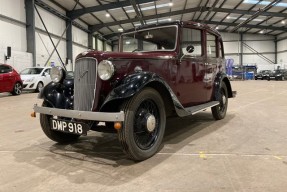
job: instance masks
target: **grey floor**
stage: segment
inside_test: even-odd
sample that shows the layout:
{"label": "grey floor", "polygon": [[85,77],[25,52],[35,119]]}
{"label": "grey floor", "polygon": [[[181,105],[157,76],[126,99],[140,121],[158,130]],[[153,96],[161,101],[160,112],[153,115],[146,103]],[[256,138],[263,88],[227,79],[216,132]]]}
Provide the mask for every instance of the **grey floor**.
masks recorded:
{"label": "grey floor", "polygon": [[213,191],[259,191],[287,191],[287,81],[263,81],[232,81],[233,88],[238,91],[238,96],[234,99],[230,99],[228,113],[225,119],[220,121],[214,121],[209,110],[184,119],[174,118],[168,120],[163,147],[157,155],[145,161],[138,163],[127,160],[122,152],[116,135],[95,133],[91,133],[86,137],[81,137],[78,143],[70,145],[58,145],[46,137],[40,128],[39,117],[31,119],[30,114],[34,103],[41,103],[36,93],[28,93],[17,96],[10,96],[6,94],[0,94],[0,192],[20,192],[107,191],[138,191],[166,191],[170,192]]}

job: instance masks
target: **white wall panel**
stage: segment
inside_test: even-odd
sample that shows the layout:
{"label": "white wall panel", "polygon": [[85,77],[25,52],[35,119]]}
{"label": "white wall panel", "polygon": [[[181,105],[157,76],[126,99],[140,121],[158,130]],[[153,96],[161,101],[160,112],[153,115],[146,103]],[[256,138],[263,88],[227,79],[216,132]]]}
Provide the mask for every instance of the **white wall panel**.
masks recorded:
{"label": "white wall panel", "polygon": [[[56,16],[51,13],[50,13],[38,6],[37,7],[39,12],[50,34],[51,33],[60,36],[61,36],[64,31],[66,27],[66,25],[65,21]],[[35,24],[36,28],[39,28],[45,30],[45,29],[35,9]],[[64,37],[66,37],[65,34]]]}
{"label": "white wall panel", "polygon": [[[36,38],[36,64],[38,64],[41,66],[43,66],[46,62],[49,57],[49,56],[53,51],[54,47],[47,34],[36,32],[35,36]],[[58,51],[63,61],[64,63],[66,59],[66,41],[64,40],[62,40],[59,44],[57,48]],[[55,65],[61,65],[61,62],[56,52],[55,51],[52,57],[48,62],[49,64],[54,61]],[[55,45],[58,43],[59,39],[57,38],[52,38],[53,41]]]}
{"label": "white wall panel", "polygon": [[[260,53],[269,52],[275,52],[275,42],[273,41],[242,41],[246,44],[255,50]],[[243,46],[243,52],[246,53],[253,53],[252,51],[245,46]]]}
{"label": "white wall panel", "polygon": [[[24,7],[25,1],[23,0],[0,0],[0,14],[4,15],[17,20],[19,21],[26,22],[25,6]],[[1,29],[3,29],[2,26]]]}
{"label": "white wall panel", "polygon": [[84,46],[88,47],[88,34],[80,29],[76,27],[73,26],[72,28],[73,38],[73,42],[75,42]]}

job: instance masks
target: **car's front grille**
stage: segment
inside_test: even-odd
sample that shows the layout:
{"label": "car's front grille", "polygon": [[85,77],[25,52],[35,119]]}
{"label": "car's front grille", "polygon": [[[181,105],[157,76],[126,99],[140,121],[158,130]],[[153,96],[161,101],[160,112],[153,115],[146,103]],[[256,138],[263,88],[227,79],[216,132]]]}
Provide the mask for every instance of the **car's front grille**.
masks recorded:
{"label": "car's front grille", "polygon": [[92,58],[83,58],[78,60],[77,60],[75,64],[74,83],[74,110],[87,111],[91,111],[93,107],[94,100],[96,87],[97,71],[97,60]]}

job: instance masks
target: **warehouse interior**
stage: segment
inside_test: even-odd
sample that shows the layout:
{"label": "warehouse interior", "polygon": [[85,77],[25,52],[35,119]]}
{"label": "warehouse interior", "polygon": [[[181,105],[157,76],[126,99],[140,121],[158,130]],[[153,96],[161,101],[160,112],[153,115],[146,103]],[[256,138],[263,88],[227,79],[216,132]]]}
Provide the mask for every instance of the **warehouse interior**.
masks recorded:
{"label": "warehouse interior", "polygon": [[236,97],[228,100],[228,110],[225,118],[219,121],[214,120],[209,109],[184,118],[174,117],[167,119],[163,144],[157,154],[145,161],[137,162],[128,159],[122,151],[116,134],[94,132],[80,138],[78,142],[67,145],[58,144],[46,138],[41,129],[38,114],[34,119],[30,115],[33,111],[34,104],[42,105],[42,100],[38,98],[38,93],[23,91],[22,95],[14,96],[8,92],[0,93],[0,126],[2,133],[0,144],[0,192],[17,191],[110,191],[263,191],[286,191],[287,154],[286,137],[287,87],[286,81],[256,80],[256,74],[263,70],[287,69],[287,0],[136,0],[0,0],[0,64],[8,64],[19,72],[30,67],[41,67],[64,66],[69,71],[74,71],[76,57],[90,50],[108,52],[119,52],[119,36],[126,31],[131,31],[147,25],[159,25],[165,23],[180,21],[192,21],[208,26],[222,36],[226,64],[244,69],[251,67],[251,78],[247,78],[244,70],[239,77],[234,75],[228,76],[233,90],[237,91]]}

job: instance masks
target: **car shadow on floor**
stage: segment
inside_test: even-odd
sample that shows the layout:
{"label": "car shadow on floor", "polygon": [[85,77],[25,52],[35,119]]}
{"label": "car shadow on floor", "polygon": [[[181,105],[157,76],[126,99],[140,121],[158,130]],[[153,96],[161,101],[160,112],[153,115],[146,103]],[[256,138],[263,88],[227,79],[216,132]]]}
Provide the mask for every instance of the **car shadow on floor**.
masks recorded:
{"label": "car shadow on floor", "polygon": [[[168,151],[168,155],[156,155],[151,158],[141,162],[135,162],[127,159],[126,155],[122,151],[121,147],[116,134],[99,133],[93,132],[87,136],[81,137],[78,142],[67,145],[56,144],[51,141],[47,141],[47,138],[42,139],[40,142],[29,147],[17,151],[14,155],[17,162],[32,164],[39,168],[65,176],[73,183],[84,183],[89,182],[110,185],[120,185],[136,178],[165,161],[179,150],[191,142],[212,132],[218,129],[229,121],[235,117],[229,114],[220,124],[212,118],[211,113],[202,113],[191,117],[181,118],[172,118],[167,120],[166,132],[161,151]],[[164,145],[173,145],[172,149],[165,149]]]}

